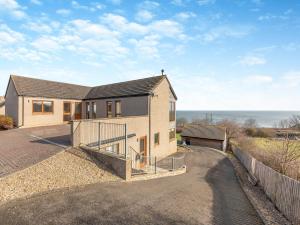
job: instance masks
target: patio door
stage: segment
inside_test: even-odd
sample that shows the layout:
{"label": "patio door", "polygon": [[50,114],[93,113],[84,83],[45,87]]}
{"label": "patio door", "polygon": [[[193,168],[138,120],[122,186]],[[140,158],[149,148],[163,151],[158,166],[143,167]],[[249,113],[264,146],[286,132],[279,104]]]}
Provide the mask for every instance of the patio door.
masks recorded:
{"label": "patio door", "polygon": [[66,122],[71,120],[71,102],[63,102],[63,121]]}
{"label": "patio door", "polygon": [[147,163],[147,136],[143,136],[145,137],[140,137],[140,150],[139,148],[140,152],[140,167],[143,168]]}
{"label": "patio door", "polygon": [[75,105],[75,118],[76,120],[81,119],[82,113],[82,103],[80,102],[76,102]]}

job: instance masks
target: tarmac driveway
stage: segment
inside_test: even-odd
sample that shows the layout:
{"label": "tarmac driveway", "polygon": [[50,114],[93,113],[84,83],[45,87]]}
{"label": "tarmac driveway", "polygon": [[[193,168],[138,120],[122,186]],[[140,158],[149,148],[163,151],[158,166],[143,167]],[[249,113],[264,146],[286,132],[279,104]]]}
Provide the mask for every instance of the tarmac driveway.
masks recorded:
{"label": "tarmac driveway", "polygon": [[190,224],[239,225],[250,225],[263,224],[239,185],[232,166],[229,160],[219,153],[203,148],[195,147],[193,153],[187,153],[185,160],[188,167],[187,173],[182,175],[145,181],[97,184],[71,190],[63,190],[37,196],[24,200],[14,201],[0,207],[0,220],[3,224],[10,225],[23,224],[21,225],[37,224],[41,225],[46,224],[83,224],[95,225],[99,224],[114,225],[122,224],[126,225],[161,224]]}
{"label": "tarmac driveway", "polygon": [[27,128],[15,129],[4,131],[0,131],[0,177],[7,175],[18,170],[23,169],[47,158],[66,148],[70,145],[70,125],[59,125],[57,126],[47,126],[43,127]]}

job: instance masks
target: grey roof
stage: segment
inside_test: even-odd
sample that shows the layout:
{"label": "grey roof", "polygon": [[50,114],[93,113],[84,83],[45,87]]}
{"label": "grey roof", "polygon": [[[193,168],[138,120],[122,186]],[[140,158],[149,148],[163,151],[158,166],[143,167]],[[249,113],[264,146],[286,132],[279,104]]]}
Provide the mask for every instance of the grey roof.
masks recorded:
{"label": "grey roof", "polygon": [[[93,99],[110,98],[119,97],[138,96],[147,95],[151,94],[152,91],[165,77],[169,83],[169,81],[165,75],[157,76],[141,79],[111,84],[93,87],[90,87],[72,84],[50,81],[32,78],[25,77],[21,76],[11,75],[11,79],[15,86],[17,92],[19,96],[42,97],[52,98],[71,99]],[[177,98],[171,86],[170,86],[171,90],[175,97]]]}
{"label": "grey roof", "polygon": [[150,77],[142,79],[134,80],[123,82],[93,87],[88,94],[85,99],[97,99],[106,98],[119,97],[136,96],[147,95],[151,94],[151,93],[154,88],[165,76],[153,76],[155,77]]}
{"label": "grey roof", "polygon": [[210,125],[190,124],[183,128],[181,135],[181,136],[192,137],[207,139],[218,140],[224,140],[225,138],[225,133],[226,129],[222,127]]}
{"label": "grey roof", "polygon": [[51,81],[38,79],[19,76],[11,75],[11,78],[15,86],[17,92],[19,96],[42,97],[52,98],[73,99],[83,99],[87,94],[90,91],[91,87],[89,87],[78,85]]}

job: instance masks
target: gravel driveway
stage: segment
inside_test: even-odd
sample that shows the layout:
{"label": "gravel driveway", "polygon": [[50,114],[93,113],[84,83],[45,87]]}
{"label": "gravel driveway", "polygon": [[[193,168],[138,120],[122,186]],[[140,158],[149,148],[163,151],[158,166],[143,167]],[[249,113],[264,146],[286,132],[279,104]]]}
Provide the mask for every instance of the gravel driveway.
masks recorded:
{"label": "gravel driveway", "polygon": [[194,152],[186,153],[186,162],[188,170],[186,174],[166,178],[128,183],[93,184],[80,189],[66,191],[52,192],[46,195],[33,197],[29,199],[12,202],[0,207],[0,220],[5,225],[21,224],[25,225],[30,224],[88,224],[92,225],[99,224],[115,225],[120,224],[140,225],[145,224],[190,224],[239,225],[251,225],[262,224],[261,220],[240,187],[231,164],[229,160],[219,153],[203,148],[195,147]]}
{"label": "gravel driveway", "polygon": [[70,125],[59,125],[57,126],[38,127],[32,128],[28,128],[16,129],[4,131],[0,131],[0,177],[4,176],[32,165],[45,159],[61,151],[70,145]]}

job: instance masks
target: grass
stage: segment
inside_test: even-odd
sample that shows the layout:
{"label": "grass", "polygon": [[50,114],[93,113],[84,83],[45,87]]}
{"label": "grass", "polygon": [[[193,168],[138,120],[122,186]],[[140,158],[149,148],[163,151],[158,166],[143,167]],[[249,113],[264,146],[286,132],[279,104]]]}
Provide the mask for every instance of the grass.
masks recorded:
{"label": "grass", "polygon": [[177,141],[181,141],[182,140],[181,135],[180,133],[176,133],[176,135]]}
{"label": "grass", "polygon": [[[253,138],[254,143],[257,148],[261,150],[270,150],[275,149],[282,146],[282,140],[277,140],[266,138]],[[295,140],[291,142],[299,143],[300,143],[300,142]],[[300,152],[300,149],[299,150]]]}

